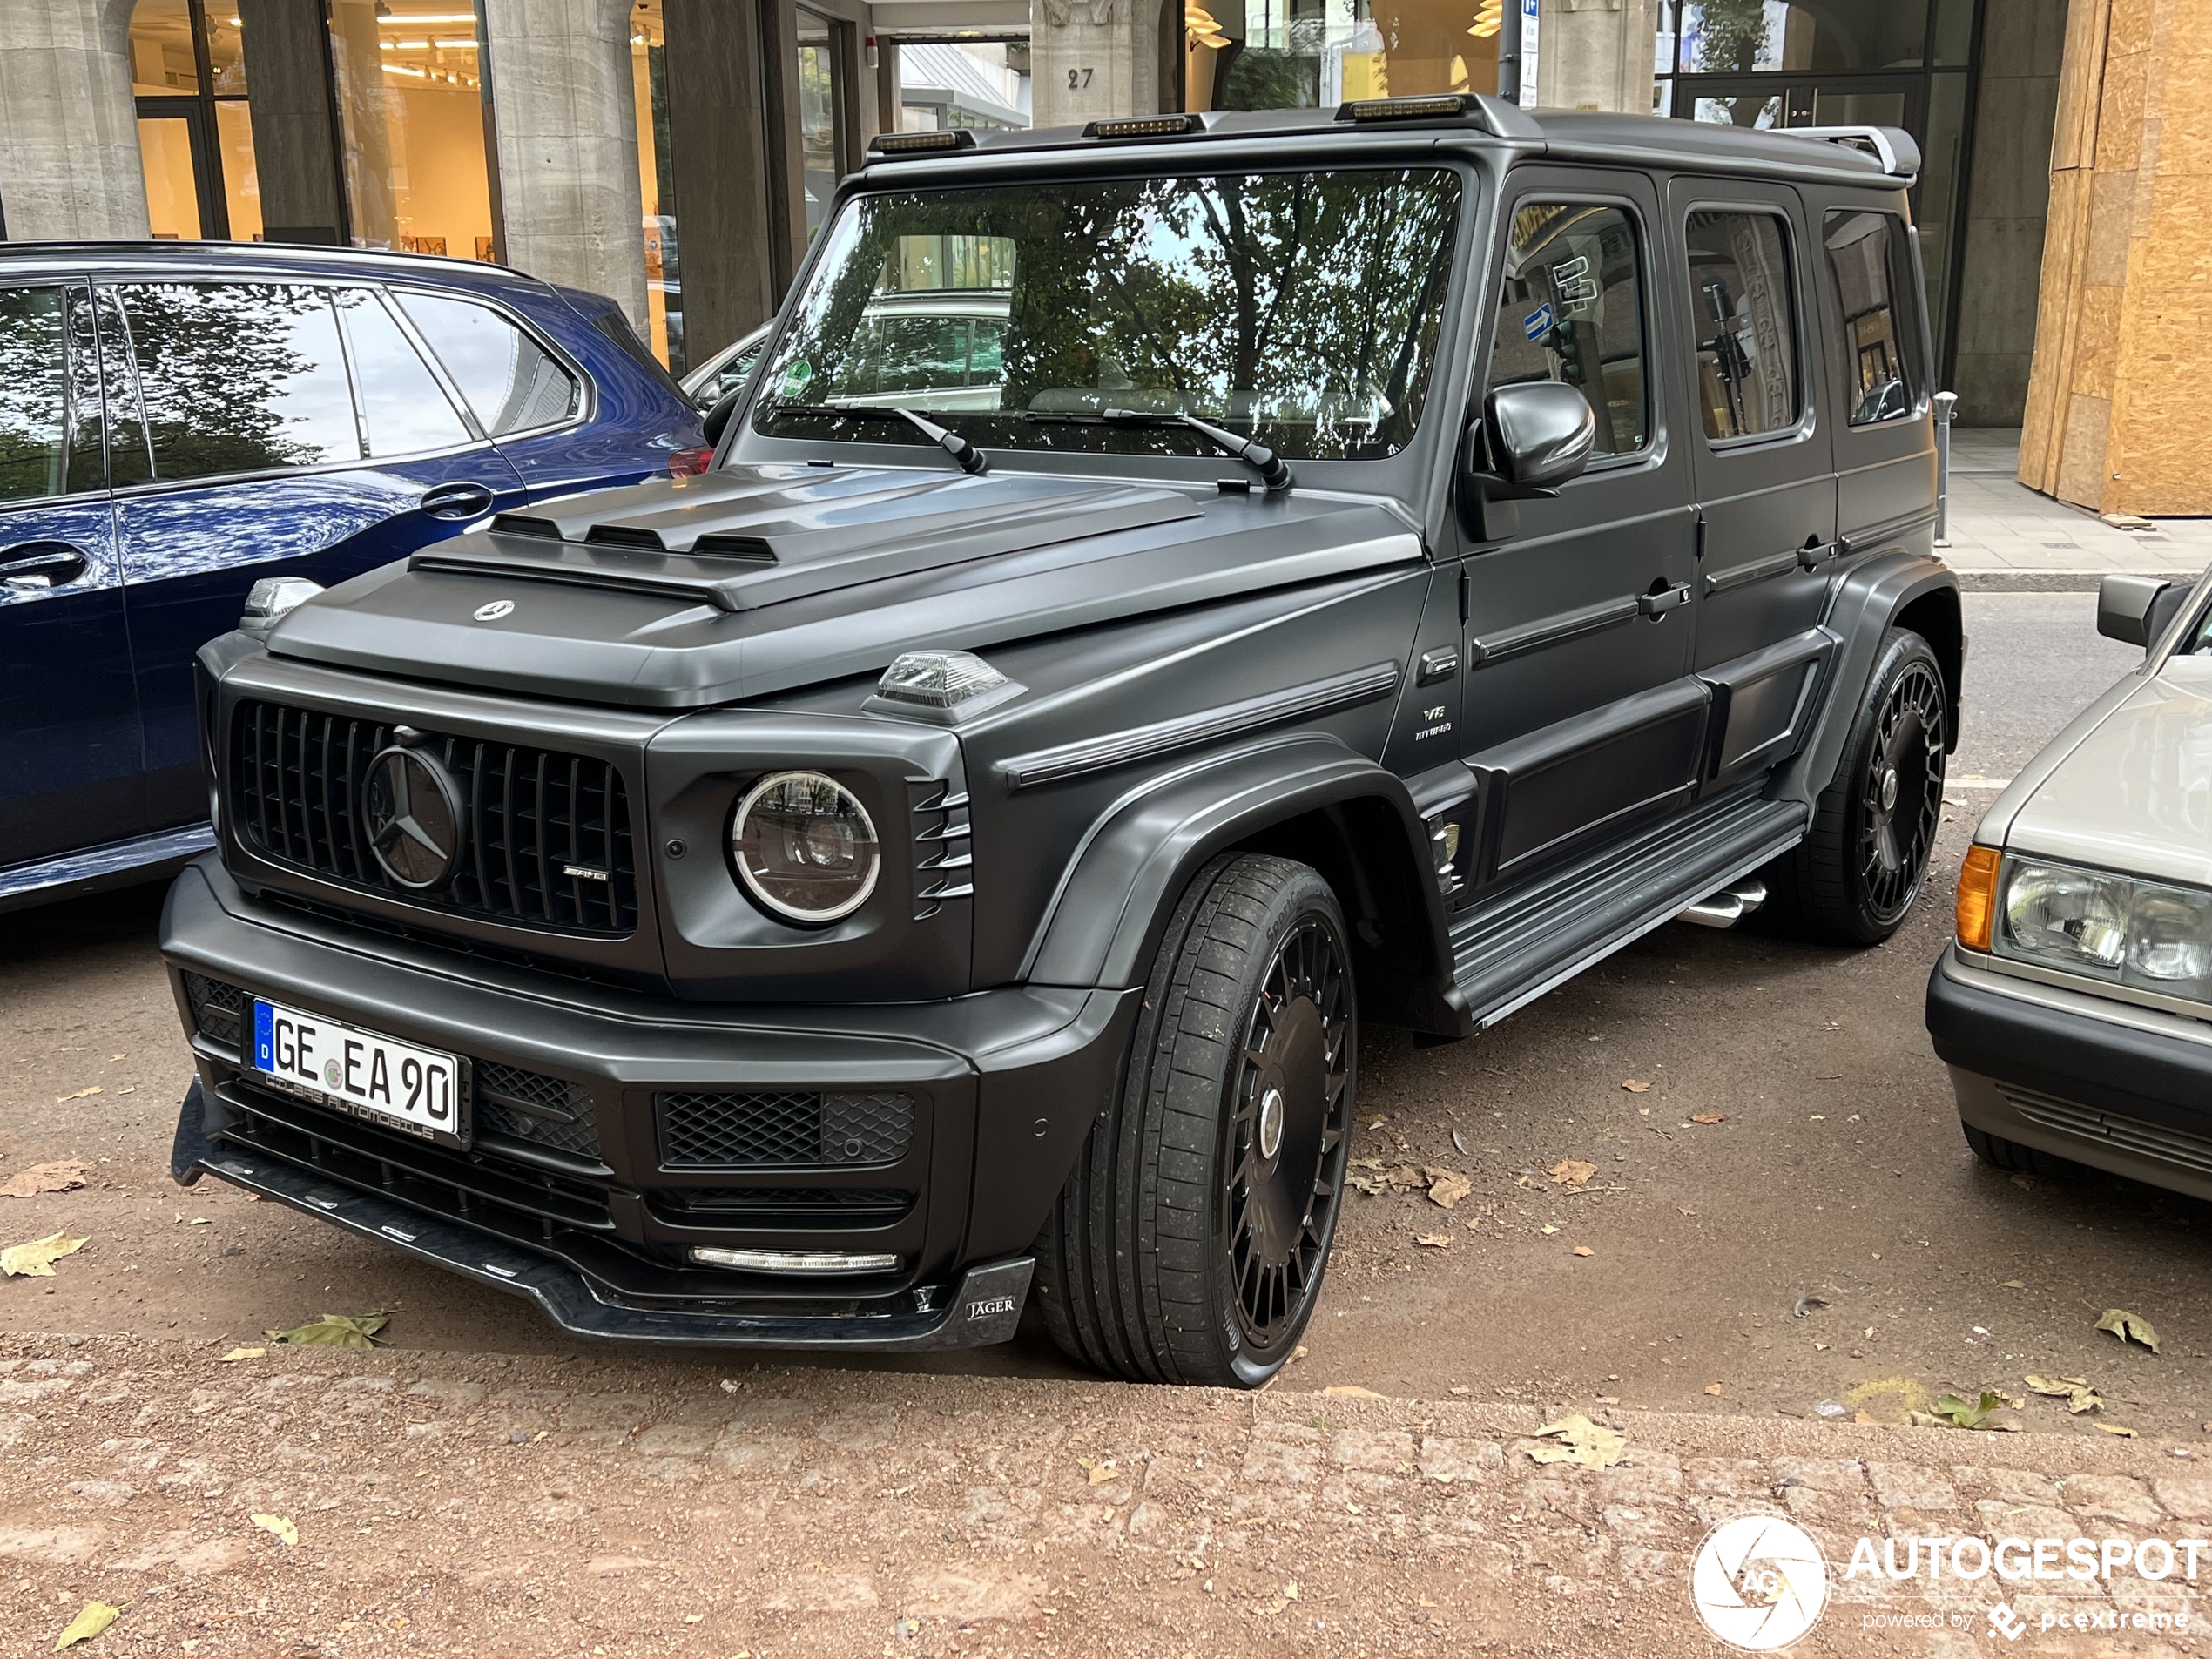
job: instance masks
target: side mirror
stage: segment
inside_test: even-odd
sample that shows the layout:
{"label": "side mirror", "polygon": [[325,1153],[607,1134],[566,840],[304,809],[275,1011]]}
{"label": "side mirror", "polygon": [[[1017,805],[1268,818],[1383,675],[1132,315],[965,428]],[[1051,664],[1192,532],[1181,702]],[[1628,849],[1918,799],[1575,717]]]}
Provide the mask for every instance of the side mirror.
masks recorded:
{"label": "side mirror", "polygon": [[1518,533],[1517,501],[1555,496],[1557,487],[1582,472],[1595,443],[1595,414],[1579,389],[1560,381],[1531,381],[1500,387],[1488,394],[1481,417],[1470,425],[1464,440],[1457,494],[1462,526],[1476,540],[1495,540]]}
{"label": "side mirror", "polygon": [[718,399],[705,415],[702,423],[705,438],[709,447],[718,448],[742,395],[742,388],[725,393]]}
{"label": "side mirror", "polygon": [[2146,649],[2171,617],[2179,600],[2162,605],[2161,602],[2173,588],[2173,583],[2154,577],[2134,575],[2107,575],[2100,583],[2097,612],[2097,631],[2106,637]]}

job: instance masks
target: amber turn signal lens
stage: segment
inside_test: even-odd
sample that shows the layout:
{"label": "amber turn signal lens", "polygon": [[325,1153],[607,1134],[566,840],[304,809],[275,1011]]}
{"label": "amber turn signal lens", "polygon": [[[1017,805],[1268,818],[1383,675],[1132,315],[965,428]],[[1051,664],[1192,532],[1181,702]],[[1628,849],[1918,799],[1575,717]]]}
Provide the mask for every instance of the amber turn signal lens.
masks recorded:
{"label": "amber turn signal lens", "polygon": [[1964,860],[1957,889],[1955,915],[1957,940],[1963,948],[1986,952],[1990,949],[1997,876],[2001,855],[1996,848],[1977,845],[1971,846]]}

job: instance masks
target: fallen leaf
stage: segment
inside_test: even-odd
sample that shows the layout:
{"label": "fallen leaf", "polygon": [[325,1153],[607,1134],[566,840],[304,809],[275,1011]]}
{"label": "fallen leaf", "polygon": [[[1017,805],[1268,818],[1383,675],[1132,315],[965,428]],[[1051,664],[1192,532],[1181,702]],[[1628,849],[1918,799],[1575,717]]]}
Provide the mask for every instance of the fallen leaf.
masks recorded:
{"label": "fallen leaf", "polygon": [[1880,1420],[1861,1408],[1856,1412],[1852,1420],[1855,1424],[1864,1426],[1880,1426]]}
{"label": "fallen leaf", "polygon": [[1280,1593],[1286,1601],[1297,1601],[1299,1595],[1299,1587],[1297,1580],[1293,1579],[1285,1582]]}
{"label": "fallen leaf", "polygon": [[1624,1081],[1620,1085],[1622,1089],[1629,1092],[1638,1094],[1648,1092],[1652,1086],[1649,1082],[1632,1079]]}
{"label": "fallen leaf", "polygon": [[1415,1235],[1415,1244],[1437,1249],[1449,1248],[1453,1240],[1449,1233],[1426,1233]]}
{"label": "fallen leaf", "polygon": [[1584,1246],[1575,1246],[1571,1253],[1575,1256],[1580,1258],[1594,1257],[1595,1252],[1591,1247]]}
{"label": "fallen leaf", "polygon": [[1706,1394],[1713,1396],[1721,1396],[1724,1391],[1723,1384],[1716,1383],[1705,1386],[1703,1391]]}
{"label": "fallen leaf", "polygon": [[2014,1279],[2002,1282],[2002,1288],[2013,1288],[2022,1289],[2027,1288],[2025,1282]]}
{"label": "fallen leaf", "polygon": [[1547,1172],[1556,1184],[1577,1189],[1585,1184],[1596,1172],[1596,1167],[1593,1163],[1575,1159],[1565,1159],[1552,1166]]}
{"label": "fallen leaf", "polygon": [[2086,1379],[2075,1377],[2052,1377],[2028,1375],[2023,1379],[2027,1387],[2036,1394],[2066,1399],[2069,1413],[2076,1414],[2101,1410],[2104,1403]]}
{"label": "fallen leaf", "polygon": [[1537,1432],[1540,1440],[1550,1439],[1554,1444],[1533,1446],[1528,1448],[1532,1459],[1540,1463],[1570,1462],[1589,1468],[1602,1469],[1620,1461],[1625,1452],[1625,1437],[1620,1432],[1593,1423],[1578,1413],[1542,1427]]}
{"label": "fallen leaf", "polygon": [[1320,1392],[1325,1397],[1379,1399],[1386,1397],[1374,1391],[1355,1385],[1336,1385],[1324,1387]]}
{"label": "fallen leaf", "polygon": [[0,1251],[0,1275],[55,1277],[51,1264],[62,1257],[72,1254],[88,1241],[84,1238],[73,1238],[60,1232]]}
{"label": "fallen leaf", "polygon": [[104,1632],[121,1616],[122,1608],[96,1601],[87,1602],[81,1612],[57,1637],[53,1650],[59,1651],[92,1639]]}
{"label": "fallen leaf", "polygon": [[2100,1420],[2093,1422],[2092,1426],[2099,1431],[2121,1437],[2131,1438],[2136,1437],[2136,1431],[2128,1427]]}
{"label": "fallen leaf", "polygon": [[289,1330],[269,1330],[264,1333],[273,1342],[295,1345],[321,1345],[366,1350],[375,1346],[374,1339],[388,1322],[388,1315],[347,1316],[324,1314],[318,1321]]}
{"label": "fallen leaf", "polygon": [[2159,1339],[2154,1327],[2141,1317],[2123,1309],[2108,1308],[2096,1323],[2095,1329],[2111,1332],[2125,1343],[2132,1339],[2156,1353],[2159,1348]]}
{"label": "fallen leaf", "polygon": [[1541,1230],[1543,1235],[1548,1236],[1556,1234],[1560,1230],[1556,1225],[1549,1224],[1543,1224]]}
{"label": "fallen leaf", "polygon": [[69,1190],[84,1185],[84,1177],[90,1165],[80,1160],[63,1160],[32,1166],[17,1173],[0,1185],[0,1197],[25,1197],[40,1194]]}
{"label": "fallen leaf", "polygon": [[1692,1123],[1702,1125],[1713,1125],[1726,1122],[1726,1114],[1715,1112],[1692,1114],[1689,1121]]}
{"label": "fallen leaf", "polygon": [[1432,1181],[1427,1194],[1433,1202],[1448,1211],[1472,1191],[1472,1183],[1467,1178],[1448,1170],[1431,1170]]}
{"label": "fallen leaf", "polygon": [[1973,1402],[1952,1393],[1939,1396],[1932,1413],[1910,1412],[1907,1420],[1915,1426],[1952,1426],[1974,1431],[1986,1427],[1989,1415],[2006,1402],[2006,1398],[1995,1391],[1984,1389]]}
{"label": "fallen leaf", "polygon": [[1112,1459],[1096,1460],[1088,1457],[1078,1457],[1077,1463],[1086,1471],[1088,1486],[1095,1486],[1107,1482],[1117,1478],[1119,1472],[1116,1460]]}
{"label": "fallen leaf", "polygon": [[226,1363],[266,1357],[267,1350],[263,1347],[241,1347],[233,1348],[220,1358],[220,1362]]}
{"label": "fallen leaf", "polygon": [[98,1095],[104,1092],[102,1086],[93,1085],[57,1098],[57,1104]]}
{"label": "fallen leaf", "polygon": [[298,1540],[297,1526],[289,1519],[271,1514],[256,1513],[250,1516],[253,1524],[272,1534],[286,1547],[296,1546]]}

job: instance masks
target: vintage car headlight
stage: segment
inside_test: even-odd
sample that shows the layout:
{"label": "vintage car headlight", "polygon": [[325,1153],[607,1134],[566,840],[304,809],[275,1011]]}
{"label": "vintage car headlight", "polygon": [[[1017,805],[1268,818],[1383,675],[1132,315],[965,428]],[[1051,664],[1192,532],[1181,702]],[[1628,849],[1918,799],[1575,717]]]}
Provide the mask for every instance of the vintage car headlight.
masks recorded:
{"label": "vintage car headlight", "polygon": [[2156,883],[2041,860],[2015,858],[2005,870],[1997,953],[2199,1001],[2212,1001],[2212,892]]}
{"label": "vintage car headlight", "polygon": [[773,914],[798,922],[825,923],[847,916],[865,903],[875,886],[882,864],[876,828],[857,798],[836,780],[818,772],[786,770],[761,779],[741,799],[731,824],[732,853],[738,873],[750,893]]}

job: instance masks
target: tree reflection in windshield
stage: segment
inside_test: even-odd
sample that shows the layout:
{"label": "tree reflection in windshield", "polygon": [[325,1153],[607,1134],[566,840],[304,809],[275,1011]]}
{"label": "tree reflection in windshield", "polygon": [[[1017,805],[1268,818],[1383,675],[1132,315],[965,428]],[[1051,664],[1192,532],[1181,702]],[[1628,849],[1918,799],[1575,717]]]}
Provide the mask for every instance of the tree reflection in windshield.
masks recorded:
{"label": "tree reflection in windshield", "polygon": [[[1453,172],[1426,169],[1118,180],[862,197],[841,215],[792,327],[765,374],[759,420],[774,435],[858,435],[853,423],[821,411],[843,401],[948,414],[985,446],[1190,450],[1189,433],[1084,421],[1107,409],[1190,413],[1250,431],[1291,458],[1366,458],[1396,453],[1414,431],[1429,378],[1453,254],[1460,188]],[[932,317],[948,338],[978,341],[956,366],[887,381],[882,341]],[[991,250],[989,287],[941,287],[946,263],[914,253],[955,237]]]}

